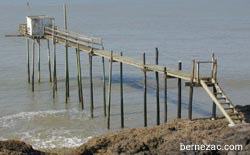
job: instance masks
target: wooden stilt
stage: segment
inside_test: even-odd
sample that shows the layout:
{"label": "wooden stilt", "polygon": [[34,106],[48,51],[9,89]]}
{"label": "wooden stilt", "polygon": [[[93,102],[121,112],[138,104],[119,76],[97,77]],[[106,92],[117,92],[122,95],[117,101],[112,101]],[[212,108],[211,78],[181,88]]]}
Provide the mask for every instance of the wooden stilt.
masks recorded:
{"label": "wooden stilt", "polygon": [[[157,115],[156,122],[157,120],[157,125],[160,125],[160,108],[159,93],[159,73],[157,72],[155,72],[156,80],[156,107]],[[155,51],[155,64],[157,65],[159,64],[158,60],[160,59],[158,58],[159,56],[158,48],[156,48]]]}
{"label": "wooden stilt", "polygon": [[90,68],[89,74],[90,72],[90,106],[91,118],[93,118],[94,117],[93,112],[94,108],[93,93],[93,83],[92,70],[93,72],[92,65],[92,57],[93,59],[92,54],[92,48],[91,51],[89,54],[89,68],[90,66],[89,70]]}
{"label": "wooden stilt", "polygon": [[52,24],[53,31],[52,34],[53,48],[54,55],[52,56],[54,57],[53,66],[54,70],[53,71],[53,98],[55,98],[55,93],[57,90],[57,79],[56,64],[56,41],[54,36],[55,30],[55,23],[53,19]]}
{"label": "wooden stilt", "polygon": [[76,47],[76,53],[77,65],[78,77],[77,75],[78,79],[77,77],[78,83],[78,92],[79,100],[82,110],[84,109],[83,93],[82,86],[82,80],[81,65],[80,55],[79,44],[77,49]]}
{"label": "wooden stilt", "polygon": [[106,118],[107,113],[106,115],[106,87],[105,72],[105,64],[104,57],[102,57],[103,72],[103,97],[104,111],[104,115]]}
{"label": "wooden stilt", "polygon": [[194,81],[195,67],[195,60],[193,60],[192,69],[191,77],[190,82],[190,87],[189,102],[189,111],[188,116],[189,120],[192,120],[192,109],[193,95],[193,89]]}
{"label": "wooden stilt", "polygon": [[[213,102],[212,111],[212,119],[215,120],[216,118],[216,106],[215,102]],[[215,86],[213,86],[213,92],[215,96],[216,97],[217,97],[216,92],[217,92]]]}
{"label": "wooden stilt", "polygon": [[[182,100],[181,96],[182,92],[182,87],[181,89],[182,82],[181,78],[178,78],[178,107],[177,114],[177,118],[181,118],[181,98]],[[182,62],[179,61],[178,64],[178,70],[180,70],[181,72],[182,68]]]}
{"label": "wooden stilt", "polygon": [[34,65],[35,61],[34,63],[35,59],[34,61],[35,55],[35,41],[33,38],[33,43],[32,47],[33,45],[32,50],[32,92],[34,92],[34,68],[35,66]]}
{"label": "wooden stilt", "polygon": [[[124,63],[120,62],[120,89],[121,103],[121,128],[124,128],[124,109],[123,94],[123,64]],[[122,56],[123,54],[121,51],[120,55]]]}
{"label": "wooden stilt", "polygon": [[40,66],[40,39],[37,39],[38,47],[38,81],[40,84],[41,79]]}
{"label": "wooden stilt", "polygon": [[50,49],[49,40],[47,40],[47,44],[48,56],[48,60],[49,74],[49,79],[51,83],[52,81],[51,68],[51,62],[50,53]]}
{"label": "wooden stilt", "polygon": [[[216,81],[216,64],[215,55],[213,52],[212,57],[212,75],[211,75],[214,80]],[[212,119],[215,120],[216,118],[216,105],[214,101],[212,104]],[[215,86],[213,86],[213,92],[215,96],[216,98],[217,96],[216,91],[217,93]]]}
{"label": "wooden stilt", "polygon": [[53,58],[54,56],[53,69],[54,67],[53,76],[53,98],[55,98],[55,93],[57,90],[57,84],[56,69],[56,43],[53,44],[54,50],[54,54]]}
{"label": "wooden stilt", "polygon": [[[66,89],[65,94],[65,100],[67,104],[68,102],[68,100],[70,96],[69,83],[69,72],[68,57],[68,43],[67,40],[65,46],[66,50],[66,54],[65,67],[65,91]],[[67,31],[67,10],[65,2],[64,5],[64,30]]]}
{"label": "wooden stilt", "polygon": [[26,38],[27,52],[27,71],[28,83],[30,83],[30,57],[29,54],[30,56],[29,52],[30,54],[29,42],[29,38]]}
{"label": "wooden stilt", "polygon": [[65,102],[68,103],[68,99],[70,95],[69,92],[69,71],[68,56],[68,49],[67,40],[65,46],[66,51],[65,64]]}
{"label": "wooden stilt", "polygon": [[164,67],[164,122],[167,122],[167,69],[168,68]]}
{"label": "wooden stilt", "polygon": [[144,70],[143,68],[144,76],[144,127],[147,127],[147,79],[146,70],[145,63],[146,65],[146,60],[145,53],[143,53],[143,60]]}
{"label": "wooden stilt", "polygon": [[112,81],[112,69],[113,55],[113,51],[111,51],[110,62],[110,68],[109,77],[109,81],[108,96],[108,113],[107,124],[107,128],[110,129],[110,117],[111,103],[111,95]]}
{"label": "wooden stilt", "polygon": [[79,64],[78,60],[79,62],[78,55],[78,48],[74,49],[76,50],[76,59],[77,73],[77,78],[78,86],[78,90],[79,104],[81,102],[80,91],[80,82],[79,78],[80,80],[79,71]]}

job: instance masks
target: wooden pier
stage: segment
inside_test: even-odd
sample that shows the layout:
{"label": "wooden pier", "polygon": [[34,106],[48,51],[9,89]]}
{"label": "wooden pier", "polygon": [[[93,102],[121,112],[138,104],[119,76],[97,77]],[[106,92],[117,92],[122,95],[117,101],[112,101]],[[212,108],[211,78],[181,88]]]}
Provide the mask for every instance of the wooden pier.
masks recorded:
{"label": "wooden pier", "polygon": [[[177,88],[178,86],[178,99],[177,118],[181,118],[182,102],[181,98],[182,94],[181,86],[183,81],[185,81],[185,85],[190,87],[189,99],[188,118],[192,121],[192,113],[193,91],[194,87],[202,87],[213,101],[212,105],[212,118],[216,120],[216,106],[228,121],[230,125],[234,125],[243,121],[243,119],[240,113],[236,111],[235,107],[217,82],[217,61],[213,55],[211,61],[197,61],[193,60],[192,70],[189,72],[184,72],[182,69],[182,63],[178,62],[178,69],[174,69],[159,65],[158,60],[159,51],[157,47],[156,50],[155,64],[146,63],[146,57],[144,52],[141,60],[137,60],[123,55],[122,53],[116,54],[112,51],[104,50],[102,39],[79,34],[67,30],[66,7],[65,8],[65,21],[64,30],[60,30],[56,27],[54,21],[52,26],[44,27],[44,35],[28,35],[27,24],[19,24],[19,36],[27,37],[27,56],[28,82],[32,84],[32,91],[34,91],[34,74],[35,41],[37,41],[38,49],[38,82],[40,82],[40,40],[43,39],[47,40],[48,48],[48,52],[49,78],[53,88],[53,98],[55,98],[57,87],[56,56],[56,44],[61,44],[65,45],[65,85],[66,89],[65,96],[65,102],[67,103],[70,96],[69,89],[69,78],[68,55],[68,48],[71,47],[76,49],[76,60],[78,76],[77,78],[78,84],[78,92],[80,105],[84,110],[84,102],[82,82],[80,52],[85,52],[89,54],[90,76],[90,113],[92,118],[94,115],[93,87],[92,62],[92,57],[97,56],[101,58],[103,66],[103,99],[104,115],[107,119],[107,128],[110,128],[111,111],[112,73],[113,63],[120,63],[120,79],[121,111],[121,127],[124,128],[124,114],[123,91],[123,64],[134,66],[142,70],[144,77],[144,126],[147,126],[147,72],[155,72],[156,86],[156,124],[160,125],[160,111],[159,88],[160,83],[159,80],[159,74],[162,74],[164,81],[163,80],[164,88],[164,122],[167,122],[167,80],[170,78],[176,78],[178,81]],[[203,63],[211,64],[212,68],[210,76],[203,76],[200,72],[200,68]],[[106,73],[104,63],[105,59],[109,60],[109,72],[108,93],[107,93],[105,77]],[[52,41],[53,47],[53,66],[51,66],[50,47],[49,41]],[[32,65],[30,65],[30,56],[29,41],[32,40]],[[32,66],[32,77],[30,80],[30,66]],[[213,88],[212,92],[209,87]]]}

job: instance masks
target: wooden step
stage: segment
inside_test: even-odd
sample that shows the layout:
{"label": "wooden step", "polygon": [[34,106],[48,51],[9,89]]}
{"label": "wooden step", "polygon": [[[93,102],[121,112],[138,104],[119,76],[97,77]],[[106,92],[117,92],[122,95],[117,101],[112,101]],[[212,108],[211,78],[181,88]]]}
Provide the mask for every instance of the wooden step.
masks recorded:
{"label": "wooden step", "polygon": [[223,108],[226,110],[233,110],[235,109],[230,107],[228,108]]}
{"label": "wooden step", "polygon": [[222,92],[215,92],[214,95],[222,95]]}
{"label": "wooden step", "polygon": [[227,98],[225,97],[217,97],[218,100],[225,100]]}
{"label": "wooden step", "polygon": [[225,104],[229,105],[231,103],[229,102],[223,102],[219,104],[223,105],[227,105]]}

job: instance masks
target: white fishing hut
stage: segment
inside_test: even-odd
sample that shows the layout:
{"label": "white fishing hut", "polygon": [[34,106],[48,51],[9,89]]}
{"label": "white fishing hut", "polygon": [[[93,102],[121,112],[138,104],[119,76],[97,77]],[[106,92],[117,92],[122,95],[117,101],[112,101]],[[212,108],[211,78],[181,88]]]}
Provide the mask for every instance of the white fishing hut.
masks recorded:
{"label": "white fishing hut", "polygon": [[38,15],[40,16],[28,16],[26,17],[27,23],[27,34],[31,36],[44,36],[44,27],[52,27],[53,21],[55,20],[54,18],[43,15]]}

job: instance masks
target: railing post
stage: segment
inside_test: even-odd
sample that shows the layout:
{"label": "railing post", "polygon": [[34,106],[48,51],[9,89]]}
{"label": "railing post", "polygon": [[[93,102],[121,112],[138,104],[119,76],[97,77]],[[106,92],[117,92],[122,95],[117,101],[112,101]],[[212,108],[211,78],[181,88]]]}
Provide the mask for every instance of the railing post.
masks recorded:
{"label": "railing post", "polygon": [[144,69],[143,67],[144,79],[144,127],[147,127],[147,82],[146,67],[145,68],[146,61],[146,57],[144,52],[143,55],[143,61]]}
{"label": "railing post", "polygon": [[190,81],[190,87],[189,102],[189,109],[188,116],[189,120],[192,120],[192,109],[193,95],[194,80],[195,70],[195,60],[193,60],[192,69],[192,71]]}
{"label": "railing post", "polygon": [[[178,78],[178,107],[177,114],[177,118],[181,118],[181,96],[182,92],[181,88],[182,82],[181,78]],[[180,70],[181,72],[182,68],[182,63],[180,60],[178,63],[178,70]]]}
{"label": "railing post", "polygon": [[[159,74],[156,70],[155,74],[156,78],[156,107],[157,115],[156,122],[157,120],[157,125],[160,125],[160,108],[159,93]],[[155,51],[155,64],[158,65],[159,63],[159,55],[158,48],[156,48]]]}
{"label": "railing post", "polygon": [[167,75],[168,77],[167,73],[167,69],[168,68],[164,67],[164,122],[167,122]]}

